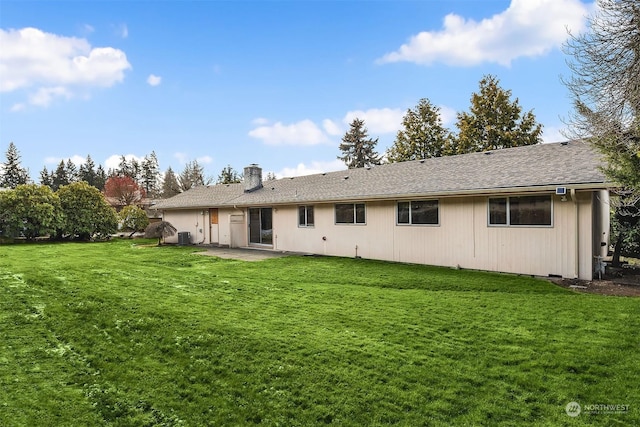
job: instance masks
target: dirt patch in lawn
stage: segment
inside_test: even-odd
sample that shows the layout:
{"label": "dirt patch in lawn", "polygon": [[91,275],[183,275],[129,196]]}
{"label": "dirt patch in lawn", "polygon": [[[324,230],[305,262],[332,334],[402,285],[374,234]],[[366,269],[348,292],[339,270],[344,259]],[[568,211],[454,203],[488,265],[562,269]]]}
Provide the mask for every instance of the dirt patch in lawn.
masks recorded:
{"label": "dirt patch in lawn", "polygon": [[562,287],[568,288],[578,292],[592,293],[605,295],[624,296],[640,297],[640,267],[626,267],[628,268],[616,269],[599,280],[588,281],[575,279],[551,279],[552,282]]}

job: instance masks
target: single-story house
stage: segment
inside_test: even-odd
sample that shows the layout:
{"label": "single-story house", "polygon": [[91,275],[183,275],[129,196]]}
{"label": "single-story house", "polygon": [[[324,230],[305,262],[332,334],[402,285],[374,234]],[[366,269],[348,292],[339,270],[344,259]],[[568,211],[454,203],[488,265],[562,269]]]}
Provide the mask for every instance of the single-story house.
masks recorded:
{"label": "single-story house", "polygon": [[239,247],[256,247],[270,250],[364,258],[543,276],[592,279],[598,256],[606,256],[609,237],[609,184],[600,170],[601,158],[585,141],[570,141],[411,161],[311,175],[263,181],[260,168],[255,164],[244,169],[244,183],[200,186],[160,202],[155,206],[180,232],[166,241],[176,243],[187,236],[189,243]]}

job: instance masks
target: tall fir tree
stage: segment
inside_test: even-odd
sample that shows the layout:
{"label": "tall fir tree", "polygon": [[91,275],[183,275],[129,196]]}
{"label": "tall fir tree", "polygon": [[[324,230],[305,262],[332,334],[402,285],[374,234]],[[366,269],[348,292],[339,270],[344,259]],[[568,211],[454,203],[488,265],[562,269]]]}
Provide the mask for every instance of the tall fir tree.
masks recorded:
{"label": "tall fir tree", "polygon": [[142,185],[148,197],[157,197],[160,191],[158,185],[160,176],[159,165],[156,154],[153,150],[150,155],[146,155],[141,163],[141,171]]}
{"label": "tall fir tree", "polygon": [[161,194],[163,198],[169,198],[175,196],[181,192],[179,183],[175,174],[171,167],[168,167],[164,174],[162,186],[162,194]]}
{"label": "tall fir tree", "polygon": [[21,166],[21,158],[18,150],[14,143],[10,142],[6,155],[6,161],[0,165],[0,187],[15,189],[18,185],[30,183],[29,174],[27,169]]}
{"label": "tall fir tree", "polygon": [[204,172],[204,168],[199,164],[197,160],[194,160],[187,163],[185,167],[178,177],[178,182],[179,182],[181,191],[186,191],[194,187],[202,185],[207,185],[211,183],[211,179],[205,178]]}
{"label": "tall fir tree", "polygon": [[40,173],[40,184],[44,186],[52,187],[52,176],[50,172],[48,170],[46,166],[45,165]]}
{"label": "tall fir tree", "polygon": [[70,184],[71,182],[68,175],[68,171],[66,167],[65,162],[61,160],[56,169],[51,175],[51,187],[55,192],[62,186]]}
{"label": "tall fir tree", "polygon": [[87,182],[88,184],[97,188],[96,183],[96,177],[95,164],[93,160],[90,155],[87,155],[85,162],[79,167],[78,172],[78,180]]}
{"label": "tall fir tree", "polygon": [[67,161],[65,165],[66,170],[68,179],[70,183],[73,182],[77,182],[79,177],[78,170],[78,169],[71,159],[67,159]]}
{"label": "tall fir tree", "polygon": [[380,156],[375,150],[379,138],[373,139],[369,138],[367,129],[364,125],[364,120],[356,118],[350,125],[350,129],[345,134],[342,139],[342,143],[338,146],[343,155],[336,157],[341,160],[346,164],[348,168],[358,168],[375,165],[379,165],[381,161]]}
{"label": "tall fir tree", "polygon": [[449,154],[451,134],[443,125],[440,113],[440,108],[434,105],[427,99],[422,98],[414,109],[408,109],[402,121],[403,128],[398,132],[394,143],[387,152],[386,157],[389,162],[398,162],[436,157]]}
{"label": "tall fir tree", "polygon": [[103,191],[108,177],[103,166],[100,163],[96,169],[95,183],[94,185],[98,190]]}
{"label": "tall fir tree", "polygon": [[240,175],[228,164],[227,166],[223,168],[217,180],[216,184],[222,184],[239,183],[241,180]]}
{"label": "tall fir tree", "polygon": [[511,91],[502,89],[496,76],[488,75],[481,79],[479,93],[472,94],[470,112],[458,113],[456,125],[459,131],[453,142],[453,151],[457,154],[491,150],[536,144],[541,143],[542,125],[537,123],[532,110],[523,114],[517,98],[511,102]]}

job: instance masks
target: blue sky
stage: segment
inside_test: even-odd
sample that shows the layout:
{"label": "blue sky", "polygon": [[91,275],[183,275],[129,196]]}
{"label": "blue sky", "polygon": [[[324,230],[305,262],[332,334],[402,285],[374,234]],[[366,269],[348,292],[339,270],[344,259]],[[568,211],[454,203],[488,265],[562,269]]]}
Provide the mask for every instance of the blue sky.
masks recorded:
{"label": "blue sky", "polygon": [[378,151],[383,153],[393,142],[404,113],[425,97],[440,108],[445,125],[454,129],[456,112],[469,110],[471,93],[478,91],[478,81],[486,74],[495,74],[526,111],[531,109],[544,127],[544,142],[562,141],[563,118],[572,110],[568,94],[559,77],[569,75],[561,48],[568,31],[581,32],[592,3],[566,0],[276,1],[44,1],[0,0],[0,149],[4,153],[13,140],[34,180],[44,165],[51,171],[62,158],[82,163],[87,154],[106,167],[114,167],[120,155],[141,157],[155,150],[162,170],[170,166],[179,173],[187,161],[198,160],[214,180],[228,163],[238,171],[253,162],[281,177],[342,169],[346,167],[336,158],[341,139],[354,117],[364,118],[370,137],[379,138]]}

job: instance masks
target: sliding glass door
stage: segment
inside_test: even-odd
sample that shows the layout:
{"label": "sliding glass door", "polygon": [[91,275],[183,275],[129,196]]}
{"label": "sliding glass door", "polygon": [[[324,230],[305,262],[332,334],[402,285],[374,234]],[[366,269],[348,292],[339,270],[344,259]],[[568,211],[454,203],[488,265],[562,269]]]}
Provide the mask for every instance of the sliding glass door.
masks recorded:
{"label": "sliding glass door", "polygon": [[249,208],[249,244],[256,244],[273,245],[272,217],[272,208]]}

